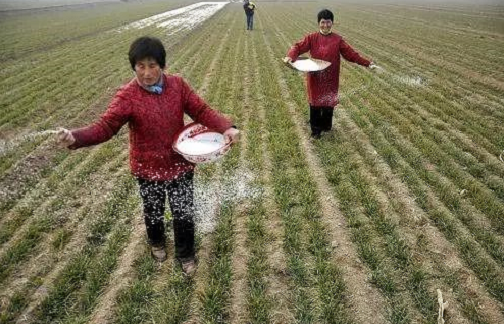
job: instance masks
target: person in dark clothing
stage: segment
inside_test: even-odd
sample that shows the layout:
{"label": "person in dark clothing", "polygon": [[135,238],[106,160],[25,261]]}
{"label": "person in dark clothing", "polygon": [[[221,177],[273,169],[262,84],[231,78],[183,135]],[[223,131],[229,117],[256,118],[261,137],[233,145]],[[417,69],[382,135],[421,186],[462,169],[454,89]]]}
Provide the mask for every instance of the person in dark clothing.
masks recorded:
{"label": "person in dark clothing", "polygon": [[173,139],[184,126],[184,114],[188,114],[193,120],[223,134],[228,143],[237,141],[239,132],[226,117],[211,108],[190,87],[181,77],[164,73],[166,53],[164,47],[159,39],[150,37],[140,37],[131,44],[129,52],[129,60],[136,77],[120,88],[113,98],[106,111],[96,123],[82,128],[70,130],[61,127],[57,136],[59,142],[71,150],[94,145],[107,141],[119,131],[126,122],[129,128],[130,156],[130,166],[132,173],[138,180],[144,207],[144,218],[152,255],[158,262],[166,259],[164,225],[165,197],[168,196],[173,218],[175,249],[177,259],[181,262],[183,271],[188,275],[196,270],[194,239],[195,234],[193,192],[193,171],[195,166],[173,150],[172,145]]}
{"label": "person in dark clothing", "polygon": [[244,2],[243,7],[246,15],[247,21],[247,30],[253,30],[253,20],[254,12],[256,8],[256,5],[248,0],[244,0]]}
{"label": "person in dark clothing", "polygon": [[331,31],[333,24],[334,16],[331,11],[324,9],[317,14],[319,31],[307,35],[292,46],[283,60],[287,64],[294,62],[302,54],[309,51],[311,58],[332,62],[329,67],[321,71],[307,73],[307,90],[309,99],[310,111],[310,124],[312,133],[311,136],[317,139],[321,137],[321,132],[332,130],[332,121],[334,109],[338,103],[338,97],[340,66],[340,56],[351,62],[374,69],[376,66],[370,61],[361,56],[339,35]]}

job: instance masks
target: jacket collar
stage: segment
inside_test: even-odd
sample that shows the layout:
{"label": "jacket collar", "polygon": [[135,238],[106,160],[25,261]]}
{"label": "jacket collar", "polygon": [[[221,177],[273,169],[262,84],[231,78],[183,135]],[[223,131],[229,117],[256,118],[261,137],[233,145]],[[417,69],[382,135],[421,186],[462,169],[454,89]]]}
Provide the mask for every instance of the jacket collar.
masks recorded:
{"label": "jacket collar", "polygon": [[162,73],[159,80],[156,84],[149,86],[145,86],[140,83],[136,77],[135,78],[136,81],[139,86],[150,93],[161,95],[164,89],[164,73]]}

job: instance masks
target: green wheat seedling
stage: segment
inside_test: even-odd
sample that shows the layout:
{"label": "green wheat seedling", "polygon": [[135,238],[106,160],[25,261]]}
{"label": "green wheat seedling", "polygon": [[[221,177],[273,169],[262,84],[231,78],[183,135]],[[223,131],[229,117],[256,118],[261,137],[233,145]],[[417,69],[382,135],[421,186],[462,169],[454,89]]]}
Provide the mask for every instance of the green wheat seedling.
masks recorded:
{"label": "green wheat seedling", "polygon": [[[231,2],[209,19],[179,31],[156,28],[117,30],[133,21],[195,3],[187,0],[173,2],[157,1],[121,2],[2,14],[0,26],[0,133],[2,148],[0,166],[0,287],[0,323],[12,323],[30,316],[32,322],[85,323],[104,315],[115,323],[249,322],[254,323],[437,323],[436,289],[441,289],[450,306],[444,315],[445,322],[496,323],[503,322],[504,278],[502,217],[504,210],[503,118],[504,60],[502,53],[502,5],[380,5],[371,3],[293,2],[260,2],[253,31],[246,31],[242,6]],[[173,256],[171,228],[167,225],[169,261],[160,265],[153,261],[146,243],[138,243],[140,233],[129,232],[141,216],[137,185],[127,171],[127,141],[124,129],[116,140],[93,149],[70,152],[51,146],[49,137],[11,143],[6,141],[61,126],[74,129],[98,119],[118,87],[133,77],[126,54],[132,39],[146,34],[159,37],[167,47],[167,71],[181,74],[210,105],[229,116],[244,135],[244,145],[236,144],[221,162],[197,166],[195,185],[204,188],[236,188],[248,176],[260,195],[237,199],[227,197],[212,217],[213,231],[197,234],[198,270],[194,278],[185,277]],[[280,60],[295,41],[317,30],[316,14],[323,6],[335,11],[335,30],[362,54],[384,68],[380,74],[344,61],[341,66],[340,103],[333,122],[335,128],[319,141],[309,141],[308,108],[303,76],[284,67]],[[333,220],[324,209],[325,200],[338,211]],[[348,261],[341,259],[340,242],[352,253]],[[362,281],[346,271],[358,266]],[[111,274],[127,272],[124,280],[113,280]],[[336,231],[347,235],[333,242]],[[372,303],[363,308],[361,295]]]}
{"label": "green wheat seedling", "polygon": [[383,134],[378,133],[375,131],[368,131],[368,122],[361,118],[359,119],[352,119],[365,130],[374,145],[390,166],[408,186],[412,192],[417,197],[416,201],[423,210],[430,216],[433,221],[440,229],[446,235],[447,239],[455,243],[464,259],[469,264],[482,280],[491,292],[498,298],[502,298],[503,287],[499,278],[501,275],[495,266],[481,254],[481,250],[474,243],[470,243],[471,239],[465,234],[449,211],[440,207],[429,193],[426,186],[423,182],[421,176],[426,174],[424,173],[417,174],[410,165],[406,166],[399,153],[386,140]]}
{"label": "green wheat seedling", "polygon": [[[113,223],[117,220],[114,215],[120,212],[119,208],[124,190],[130,190],[127,186],[131,187],[131,181],[123,177],[123,182],[120,186],[120,190],[123,190],[113,194],[111,200],[104,206],[106,215],[110,215],[110,217],[106,217],[96,216],[94,220],[90,222],[88,226],[89,234],[87,239],[88,243],[87,248],[85,247],[75,254],[66,269],[75,269],[72,264],[75,264],[75,260],[77,253],[83,253],[86,255],[81,258],[76,258],[82,261],[87,260],[88,260],[89,255],[85,253],[89,253],[103,244],[105,237],[110,230]],[[24,295],[27,296],[30,291],[35,287],[29,283],[22,290]],[[93,218],[93,213],[86,208],[82,212],[85,216]],[[40,273],[37,274],[40,276],[44,276],[44,271],[49,271],[42,268]],[[74,270],[63,270],[63,274],[59,274],[59,277],[64,276],[65,271],[70,271],[72,274]],[[66,290],[62,293],[65,297],[68,290]],[[70,286],[65,284],[66,289]],[[123,233],[124,229],[118,232]],[[120,236],[119,238],[124,238],[124,236]],[[87,261],[82,265],[85,266]],[[96,213],[100,213],[99,209]],[[71,287],[75,287],[72,283]],[[96,248],[91,248],[92,245]]]}
{"label": "green wheat seedling", "polygon": [[[241,217],[247,217],[246,221],[247,234],[246,247],[250,254],[247,263],[247,307],[250,323],[269,323],[273,322],[272,306],[275,301],[268,291],[268,278],[272,271],[268,262],[268,244],[269,234],[266,228],[267,221],[272,217],[273,211],[265,207],[264,194],[248,202],[252,207],[248,213]],[[244,69],[247,76],[243,83],[243,99],[248,106],[256,106],[256,111],[249,111],[247,127],[247,150],[244,154],[246,163],[245,168],[256,175],[263,175],[263,177],[252,182],[251,187],[264,188],[272,184],[265,180],[265,159],[263,155],[264,146],[262,142],[264,138],[262,132],[265,126],[259,116],[264,107],[257,98],[260,92],[257,68],[250,60]],[[245,43],[245,53],[251,53],[254,60],[258,59],[253,40],[246,38]]]}
{"label": "green wheat seedling", "polygon": [[[372,105],[376,107],[375,111],[383,112],[387,120],[394,121],[399,127],[403,134],[408,134],[407,137],[423,146],[428,145],[422,155],[422,156],[431,158],[430,162],[437,166],[440,171],[453,179],[463,187],[459,189],[453,187],[451,191],[458,194],[462,192],[462,188],[470,188],[475,192],[465,196],[476,202],[475,206],[483,208],[486,215],[496,217],[500,217],[501,213],[499,209],[502,205],[492,197],[491,193],[474,180],[469,178],[461,172],[461,168],[456,165],[441,151],[431,142],[429,142],[428,137],[421,135],[403,118],[390,109],[381,109],[384,107],[383,102],[378,102]],[[478,230],[479,226],[472,222],[467,209],[459,198],[453,195],[452,196],[456,201],[455,205],[460,207],[461,211],[459,214],[468,227],[480,233],[478,236],[489,242],[489,251],[494,254],[497,253],[496,258],[501,260],[499,249],[496,249],[496,239],[491,237],[492,234],[483,233],[488,230]],[[496,220],[497,231],[499,231],[499,222]],[[497,209],[492,213],[491,208]],[[373,104],[375,99],[369,99],[374,101],[369,104]],[[494,184],[498,187],[498,182]]]}
{"label": "green wheat seedling", "polygon": [[[391,267],[386,267],[383,256],[379,256],[377,249],[375,248],[374,238],[364,233],[369,233],[370,228],[364,226],[364,217],[356,215],[356,209],[354,204],[348,203],[348,209],[345,209],[345,204],[342,205],[343,211],[350,215],[354,215],[355,218],[351,218],[350,225],[361,229],[361,232],[355,232],[354,237],[357,242],[360,242],[358,250],[362,258],[366,261],[373,271],[373,278],[375,282],[389,298],[394,301],[390,305],[392,308],[389,315],[392,321],[399,322],[408,321],[409,316],[406,310],[406,306],[399,302],[397,282],[393,282],[398,279],[391,279],[395,276],[391,274]],[[343,192],[338,192],[338,196],[348,194],[351,192],[350,188],[345,186]],[[345,174],[344,170],[338,169],[331,169],[337,174]],[[354,200],[355,198],[348,197],[349,200]],[[331,175],[327,178],[331,181]]]}
{"label": "green wheat seedling", "polygon": [[[23,24],[24,17],[15,17],[11,19],[2,21],[2,30],[0,58],[4,61],[11,61],[36,50],[44,50],[56,47],[63,42],[70,40],[75,42],[83,38],[92,38],[99,34],[115,29],[117,25],[129,21],[143,18],[150,15],[165,11],[185,5],[188,1],[175,1],[168,4],[160,2],[138,5],[133,4],[126,6],[107,5],[99,8],[90,7],[78,12],[69,12],[62,17],[58,11],[47,11],[30,17],[31,24]],[[17,39],[17,42],[8,42],[9,38]]]}
{"label": "green wheat seedling", "polygon": [[[114,227],[115,223],[119,221],[118,215],[130,217],[135,209],[128,205],[126,198],[131,194],[134,182],[126,176],[119,186],[120,190],[115,193],[105,207],[104,214],[99,217],[91,224],[89,234],[86,239],[86,244],[83,248],[81,253],[75,256],[61,273],[56,281],[55,288],[42,303],[36,313],[41,322],[51,322],[65,315],[61,310],[73,307],[74,303],[78,303],[81,296],[81,308],[76,309],[89,313],[91,306],[86,298],[96,299],[106,278],[103,274],[110,273],[117,260],[117,253],[122,247],[129,234],[123,226],[118,226],[115,233],[111,233],[110,237],[107,236]],[[103,258],[98,258],[98,252],[103,245],[105,245]],[[82,287],[84,293],[77,298],[76,292]],[[139,204],[136,199],[132,204]],[[105,255],[110,255],[109,260]],[[97,266],[93,267],[94,262]]]}
{"label": "green wheat seedling", "polygon": [[[503,143],[503,139],[498,132],[492,131],[498,125],[498,121],[492,118],[488,122],[488,117],[474,113],[472,108],[467,108],[463,107],[452,100],[453,95],[446,91],[446,84],[440,83],[434,91],[426,86],[419,97],[418,91],[411,91],[406,87],[400,90],[409,92],[414,97],[418,97],[424,107],[447,123],[470,135],[476,142],[495,154]],[[411,60],[417,66],[414,71],[416,70],[425,72],[429,67],[420,61],[416,60]],[[473,93],[478,93],[482,85],[471,85],[467,88]],[[452,83],[452,87],[459,87],[463,86],[458,79]],[[395,66],[397,64],[384,56],[383,61],[388,61],[391,66]],[[486,89],[480,94],[486,98],[490,97]],[[443,82],[451,76],[449,75],[441,75]],[[369,48],[369,43],[361,45]],[[397,70],[397,68],[393,68],[392,71]]]}
{"label": "green wheat seedling", "polygon": [[[51,178],[52,182],[48,183],[48,190],[59,192],[60,195],[48,201],[46,200],[49,204],[47,208],[43,211],[46,216],[32,223],[39,224],[34,226],[36,229],[28,229],[31,240],[22,239],[18,241],[23,247],[20,253],[14,252],[7,252],[18,261],[5,263],[11,266],[24,259],[33,247],[32,245],[37,243],[41,234],[52,229],[58,223],[64,224],[62,220],[51,216],[66,205],[60,198],[65,192],[69,198],[68,193],[73,193],[74,188],[78,188],[81,183],[91,172],[95,172],[99,166],[103,165],[103,160],[110,158],[118,153],[117,147],[111,143],[105,146],[89,161],[81,168],[77,172],[74,178],[68,178],[64,180],[58,177]],[[32,200],[15,211],[14,217],[7,222],[0,233],[2,242],[6,242],[16,233],[19,228],[27,219],[32,218],[37,206],[42,204],[43,199],[47,199],[45,195],[41,195]]]}
{"label": "green wheat seedling", "polygon": [[[442,264],[443,260],[436,257],[437,270],[436,276],[441,277],[444,282],[454,291],[457,299],[462,305],[465,315],[477,323],[486,323],[479,310],[470,299],[470,292],[464,291],[457,279],[458,274],[455,273]],[[341,136],[350,142],[353,142],[353,147],[357,150],[364,160],[372,169],[372,173],[378,178],[380,183],[386,191],[394,194],[397,189],[390,181],[387,174],[384,175],[382,167],[380,166],[382,161],[377,160],[376,156],[372,150],[365,148],[363,144],[351,136],[347,136],[344,134],[354,134],[346,119],[338,123],[341,128]],[[417,239],[415,250],[411,252],[418,254],[428,254],[427,246],[428,237],[421,232],[416,235]],[[411,223],[407,220],[411,218],[410,209],[402,203],[397,203],[393,205],[394,211],[401,216],[400,223]],[[413,225],[412,231],[417,232],[418,226]],[[338,119],[342,118],[344,114],[340,113]],[[408,259],[410,264],[412,259]],[[409,249],[401,251],[403,252]]]}
{"label": "green wheat seedling", "polygon": [[[486,236],[477,224],[471,224],[472,220],[467,217],[469,209],[460,197],[460,192],[465,188],[472,192],[464,196],[472,201],[474,206],[481,210],[490,220],[494,226],[495,230],[490,230],[499,233],[501,232],[501,221],[504,205],[499,201],[486,189],[475,181],[465,176],[455,164],[444,157],[444,153],[440,151],[433,145],[424,137],[414,136],[411,131],[411,127],[408,127],[410,136],[414,143],[418,142],[424,147],[420,147],[422,155],[416,154],[415,163],[423,168],[421,161],[422,157],[430,158],[430,162],[437,166],[440,173],[448,176],[456,181],[460,185],[457,189],[445,182],[440,181],[436,182],[433,171],[429,174],[427,170],[423,173],[431,183],[435,183],[446,202],[448,206],[464,220],[469,225],[473,225],[468,227],[480,233],[478,236],[482,238]],[[502,260],[502,256],[499,256],[499,250],[495,250],[495,246],[489,248],[490,253],[496,253],[497,260]],[[491,242],[497,240],[489,238]]]}

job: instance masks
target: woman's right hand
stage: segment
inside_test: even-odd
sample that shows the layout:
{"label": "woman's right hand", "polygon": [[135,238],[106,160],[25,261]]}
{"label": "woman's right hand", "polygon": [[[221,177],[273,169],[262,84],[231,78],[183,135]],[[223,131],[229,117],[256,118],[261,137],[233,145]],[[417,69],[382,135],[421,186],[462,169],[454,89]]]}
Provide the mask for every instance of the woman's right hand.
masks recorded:
{"label": "woman's right hand", "polygon": [[292,59],[289,57],[287,56],[283,58],[283,60],[284,64],[289,65],[292,63]]}
{"label": "woman's right hand", "polygon": [[63,128],[58,128],[57,137],[57,141],[61,146],[66,147],[67,147],[75,143],[75,139],[71,132],[67,129]]}

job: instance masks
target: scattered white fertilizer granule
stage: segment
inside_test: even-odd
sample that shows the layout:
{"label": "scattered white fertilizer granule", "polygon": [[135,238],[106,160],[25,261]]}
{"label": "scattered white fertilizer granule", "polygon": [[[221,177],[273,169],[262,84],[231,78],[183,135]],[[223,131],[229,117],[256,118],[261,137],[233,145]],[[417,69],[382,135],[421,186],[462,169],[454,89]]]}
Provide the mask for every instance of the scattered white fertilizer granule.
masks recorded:
{"label": "scattered white fertilizer granule", "polygon": [[10,152],[15,149],[20,145],[24,143],[33,141],[39,137],[48,135],[52,134],[56,134],[59,132],[56,130],[47,130],[22,135],[20,135],[13,139],[6,141],[0,140],[0,156],[4,155]]}
{"label": "scattered white fertilizer granule", "polygon": [[198,233],[205,234],[213,231],[217,222],[217,218],[220,208],[224,204],[240,204],[259,197],[264,192],[257,184],[255,175],[248,169],[243,167],[231,173],[225,173],[220,181],[213,179],[209,181],[201,181],[196,173],[194,181],[195,222]]}
{"label": "scattered white fertilizer granule", "polygon": [[[114,31],[121,32],[131,29],[142,29],[154,25],[158,28],[169,29],[175,30],[175,32],[185,29],[192,29],[194,28],[212,16],[218,11],[224,7],[228,2],[200,2],[187,6],[172,10],[133,22],[125,26],[119,28]],[[168,34],[173,34],[173,32]]]}
{"label": "scattered white fertilizer granule", "polygon": [[419,76],[409,77],[411,76],[395,76],[394,79],[399,82],[410,86],[422,86],[424,82],[424,80]]}

